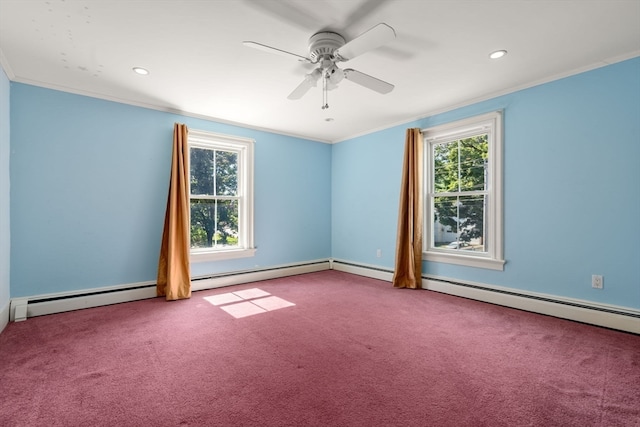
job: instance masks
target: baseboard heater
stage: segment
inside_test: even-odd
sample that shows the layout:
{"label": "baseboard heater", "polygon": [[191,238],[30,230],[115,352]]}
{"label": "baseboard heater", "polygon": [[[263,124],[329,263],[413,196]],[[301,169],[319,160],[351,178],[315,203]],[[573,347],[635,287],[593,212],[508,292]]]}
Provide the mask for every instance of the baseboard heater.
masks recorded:
{"label": "baseboard heater", "polygon": [[90,291],[82,293],[48,297],[42,297],[44,298],[37,297],[28,299],[28,304],[36,304],[80,298],[91,296],[113,294],[121,292],[130,292],[145,289],[152,289],[155,291],[156,283],[151,283],[151,284],[128,286],[120,288],[95,291],[96,292]]}
{"label": "baseboard heater", "polygon": [[[156,297],[156,285],[154,281],[145,282],[79,291],[15,298],[11,300],[9,312],[10,321],[22,321],[32,317],[101,306],[152,298]],[[330,269],[329,259],[276,266],[193,277],[191,281],[192,291],[196,291],[288,276]]]}
{"label": "baseboard heater", "polygon": [[330,259],[322,259],[313,261],[247,270],[246,270],[193,277],[191,281],[193,291],[203,290],[208,289],[258,281],[308,273],[330,269]]}
{"label": "baseboard heater", "polygon": [[584,303],[573,302],[568,300],[560,300],[552,298],[521,293],[500,289],[487,288],[482,286],[465,283],[461,283],[456,281],[441,279],[430,279],[429,276],[423,276],[423,279],[430,280],[435,280],[441,283],[447,283],[452,285],[492,292],[523,298],[527,298],[536,300],[565,305],[581,308],[600,311],[614,314],[634,317],[640,319],[640,312],[636,313],[628,311],[620,311],[619,309],[609,308],[602,306],[588,305]]}
{"label": "baseboard heater", "polygon": [[[424,289],[476,300],[508,307],[566,319],[633,333],[640,334],[640,310],[623,307],[561,297],[553,295],[524,292],[513,289],[434,276],[424,275],[421,280]],[[340,260],[332,260],[332,268],[342,271],[388,281],[392,280],[393,274],[392,270]]]}

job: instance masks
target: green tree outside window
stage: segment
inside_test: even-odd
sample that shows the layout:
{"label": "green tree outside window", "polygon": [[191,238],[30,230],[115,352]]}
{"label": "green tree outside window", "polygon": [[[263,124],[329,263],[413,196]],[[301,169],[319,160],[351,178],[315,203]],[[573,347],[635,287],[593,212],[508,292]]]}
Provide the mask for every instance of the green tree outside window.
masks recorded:
{"label": "green tree outside window", "polygon": [[[453,246],[454,249],[461,249],[474,241],[476,250],[484,251],[484,231],[486,195],[484,193],[487,189],[488,135],[484,134],[433,145],[434,172],[433,191],[434,221],[446,227],[448,231],[456,234],[458,244]],[[438,246],[445,246],[447,242],[433,242]]]}
{"label": "green tree outside window", "polygon": [[191,248],[200,248],[232,247],[238,245],[238,214],[239,210],[238,177],[238,152],[193,147],[190,151],[191,221]]}

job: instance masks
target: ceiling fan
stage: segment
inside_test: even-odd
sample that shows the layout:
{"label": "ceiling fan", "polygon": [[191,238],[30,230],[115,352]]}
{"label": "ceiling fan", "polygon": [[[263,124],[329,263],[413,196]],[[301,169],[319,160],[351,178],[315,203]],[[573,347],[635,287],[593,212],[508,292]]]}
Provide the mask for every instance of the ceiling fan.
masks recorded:
{"label": "ceiling fan", "polygon": [[333,31],[320,31],[311,36],[309,40],[309,53],[307,57],[252,41],[243,41],[244,45],[250,47],[277,54],[294,57],[301,62],[318,65],[313,71],[307,74],[302,82],[289,94],[288,99],[295,100],[302,98],[312,87],[316,87],[318,81],[322,77],[323,99],[322,109],[328,108],[327,91],[334,89],[342,80],[346,79],[378,93],[385,94],[393,91],[394,85],[350,68],[340,69],[337,64],[341,62],[345,62],[389,42],[396,37],[395,30],[390,26],[384,23],[379,23],[359,36],[347,42],[343,36]]}

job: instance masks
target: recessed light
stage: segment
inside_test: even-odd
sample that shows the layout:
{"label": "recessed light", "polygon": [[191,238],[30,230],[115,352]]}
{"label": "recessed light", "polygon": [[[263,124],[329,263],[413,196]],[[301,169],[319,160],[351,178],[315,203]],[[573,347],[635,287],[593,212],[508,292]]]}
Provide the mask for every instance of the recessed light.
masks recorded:
{"label": "recessed light", "polygon": [[493,52],[488,56],[492,59],[497,59],[502,57],[507,54],[507,51],[505,50],[498,50]]}
{"label": "recessed light", "polygon": [[138,74],[143,75],[148,75],[149,73],[150,72],[146,69],[141,67],[134,67],[133,70],[135,72]]}

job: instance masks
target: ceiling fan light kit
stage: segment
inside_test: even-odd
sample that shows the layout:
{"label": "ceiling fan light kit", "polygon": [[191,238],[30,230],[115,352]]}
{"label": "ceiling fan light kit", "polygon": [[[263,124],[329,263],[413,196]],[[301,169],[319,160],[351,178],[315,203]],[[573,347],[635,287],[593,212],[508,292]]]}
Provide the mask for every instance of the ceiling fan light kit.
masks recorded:
{"label": "ceiling fan light kit", "polygon": [[289,94],[288,99],[295,100],[302,98],[312,87],[316,87],[319,79],[323,77],[322,86],[323,99],[322,110],[328,108],[328,91],[336,88],[343,79],[349,80],[361,86],[382,94],[390,93],[393,89],[394,85],[352,69],[343,70],[338,67],[337,62],[345,62],[391,41],[396,37],[394,29],[385,23],[380,23],[347,43],[343,36],[335,32],[327,31],[317,32],[310,37],[308,47],[309,53],[306,57],[252,41],[245,41],[243,45],[276,54],[295,57],[297,60],[319,65],[311,73],[307,74],[302,82]]}

